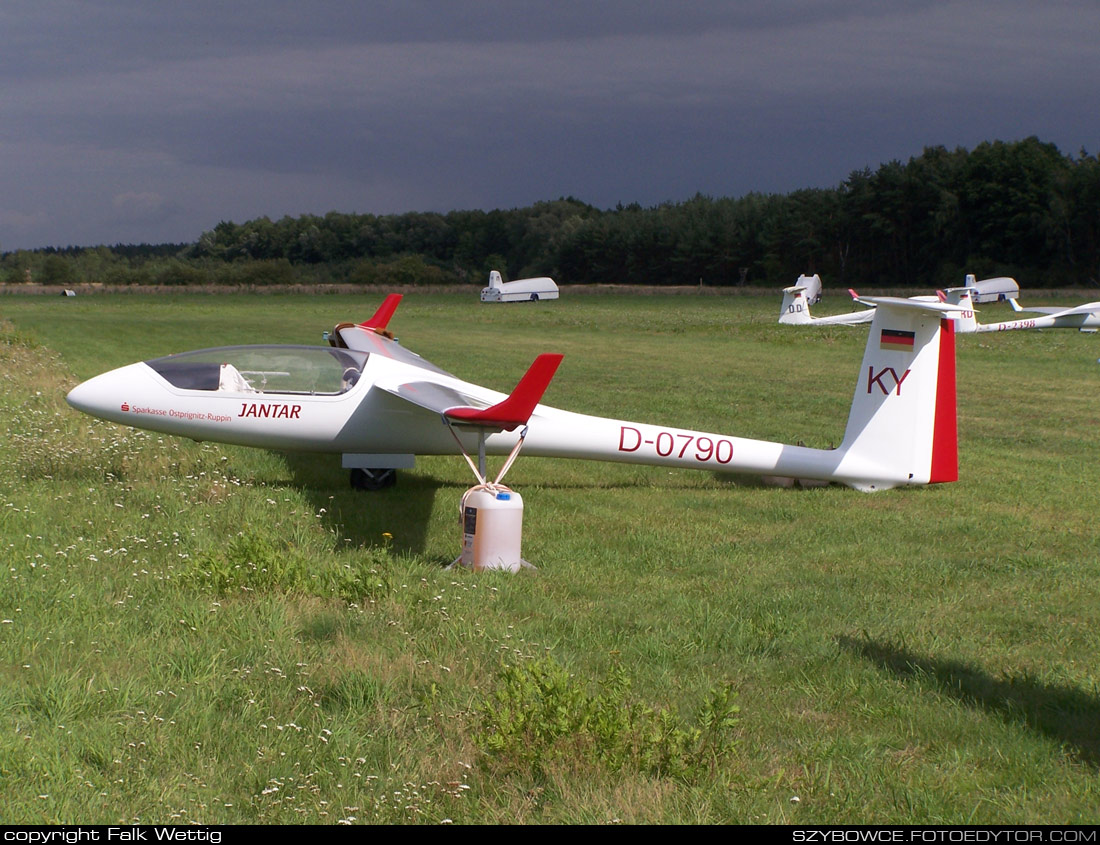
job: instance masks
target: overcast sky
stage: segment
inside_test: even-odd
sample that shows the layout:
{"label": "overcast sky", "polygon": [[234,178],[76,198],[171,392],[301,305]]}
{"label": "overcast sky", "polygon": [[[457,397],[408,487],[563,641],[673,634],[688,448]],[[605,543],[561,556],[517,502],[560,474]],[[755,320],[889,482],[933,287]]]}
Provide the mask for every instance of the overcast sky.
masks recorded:
{"label": "overcast sky", "polygon": [[220,221],[312,213],[511,208],[571,195],[600,207],[686,199],[699,192],[717,197],[837,185],[854,170],[920,154],[925,145],[972,147],[984,140],[1017,140],[1034,134],[1069,154],[1100,149],[1100,4],[1094,0],[910,0],[704,0],[697,2],[438,0],[170,0],[5,0],[0,6],[0,249],[148,242],[191,242]]}

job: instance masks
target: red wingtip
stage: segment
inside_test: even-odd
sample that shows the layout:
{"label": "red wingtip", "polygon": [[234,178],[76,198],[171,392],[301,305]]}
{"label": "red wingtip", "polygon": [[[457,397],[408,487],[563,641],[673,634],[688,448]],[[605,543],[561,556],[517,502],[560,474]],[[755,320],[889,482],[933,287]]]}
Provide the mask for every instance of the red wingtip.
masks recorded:
{"label": "red wingtip", "polygon": [[509,396],[498,404],[486,409],[463,407],[451,408],[444,412],[446,417],[459,423],[481,425],[511,431],[527,422],[543,395],[563,358],[562,354],[541,354],[536,359]]}
{"label": "red wingtip", "polygon": [[384,330],[397,308],[403,296],[397,293],[388,295],[382,304],[371,318],[358,324],[366,329]]}
{"label": "red wingtip", "polygon": [[937,289],[936,293],[937,297],[940,302],[946,302],[947,298],[945,292],[941,289]]}
{"label": "red wingtip", "polygon": [[854,289],[848,288],[848,292],[853,299],[858,299],[858,294]]}

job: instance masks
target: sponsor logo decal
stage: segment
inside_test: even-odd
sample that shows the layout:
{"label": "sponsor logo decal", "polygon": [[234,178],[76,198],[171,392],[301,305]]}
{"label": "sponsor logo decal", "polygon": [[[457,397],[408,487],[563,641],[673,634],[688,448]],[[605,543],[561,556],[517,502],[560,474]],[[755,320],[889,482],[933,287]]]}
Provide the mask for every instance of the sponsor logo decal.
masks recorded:
{"label": "sponsor logo decal", "polygon": [[163,409],[150,407],[132,406],[124,401],[119,408],[124,412],[128,412],[137,415],[146,415],[186,420],[190,422],[198,420],[216,422],[231,422],[233,417],[227,414],[219,414],[208,412],[183,411],[175,409]]}
{"label": "sponsor logo decal", "polygon": [[191,421],[200,420],[218,422],[231,422],[233,418],[225,414],[216,414],[208,412],[202,412],[180,411],[173,409],[168,412],[169,417]]}

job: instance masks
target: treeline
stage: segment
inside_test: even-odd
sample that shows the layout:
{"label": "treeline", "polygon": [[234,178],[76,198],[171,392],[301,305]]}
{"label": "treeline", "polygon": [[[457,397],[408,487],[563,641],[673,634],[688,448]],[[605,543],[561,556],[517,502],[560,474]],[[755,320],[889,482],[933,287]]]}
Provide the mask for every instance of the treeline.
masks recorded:
{"label": "treeline", "polygon": [[344,213],[220,223],[192,244],[53,249],[4,253],[0,258],[0,279],[7,282],[197,285],[208,284],[311,284],[342,283],[380,285],[484,283],[491,268],[513,278],[548,274],[564,284],[695,285],[788,285],[801,273],[819,272],[830,286],[938,287],[962,281],[964,274],[1015,276],[1026,287],[1100,285],[1100,159],[1083,151],[1076,157],[1062,154],[1055,145],[1031,138],[1021,141],[984,143],[972,150],[930,147],[917,157],[855,172],[835,189],[805,189],[785,195],[750,194],[739,198],[695,197],[689,201],[644,208],[636,204],[604,211],[570,197],[521,209],[378,215]]}

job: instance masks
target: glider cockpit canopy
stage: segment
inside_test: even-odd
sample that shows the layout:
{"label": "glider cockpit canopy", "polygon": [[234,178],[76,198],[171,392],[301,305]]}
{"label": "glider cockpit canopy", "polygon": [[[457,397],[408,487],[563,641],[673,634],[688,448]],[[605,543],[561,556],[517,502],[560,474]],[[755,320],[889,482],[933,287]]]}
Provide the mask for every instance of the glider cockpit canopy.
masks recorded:
{"label": "glider cockpit canopy", "polygon": [[356,383],[368,357],[368,353],[328,347],[284,346],[242,346],[214,348],[176,354],[144,362],[173,386],[180,389],[245,393],[267,393],[325,395],[336,395],[346,392]]}

